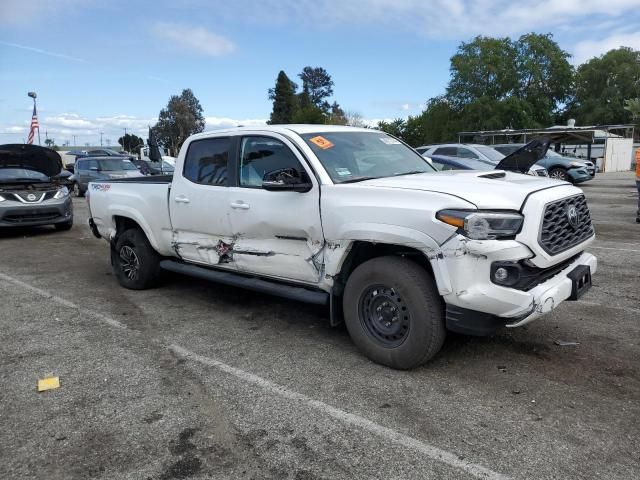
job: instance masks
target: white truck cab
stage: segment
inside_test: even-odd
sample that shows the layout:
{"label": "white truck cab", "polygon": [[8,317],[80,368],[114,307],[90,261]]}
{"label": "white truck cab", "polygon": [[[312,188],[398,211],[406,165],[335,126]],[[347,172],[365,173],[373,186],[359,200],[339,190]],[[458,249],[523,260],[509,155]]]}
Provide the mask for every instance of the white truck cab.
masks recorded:
{"label": "white truck cab", "polygon": [[440,350],[447,330],[476,335],[490,335],[500,328],[521,326],[556,308],[564,300],[575,300],[589,288],[597,266],[596,258],[585,250],[595,237],[583,191],[565,182],[504,171],[436,171],[423,157],[395,138],[376,130],[324,125],[282,125],[207,132],[190,137],[179,152],[173,177],[152,177],[91,183],[89,188],[90,224],[95,235],[109,241],[114,272],[123,287],[138,289],[152,287],[162,269],[305,301],[329,305],[332,325],[344,321],[356,345],[372,360],[396,368],[411,368],[426,362]]}

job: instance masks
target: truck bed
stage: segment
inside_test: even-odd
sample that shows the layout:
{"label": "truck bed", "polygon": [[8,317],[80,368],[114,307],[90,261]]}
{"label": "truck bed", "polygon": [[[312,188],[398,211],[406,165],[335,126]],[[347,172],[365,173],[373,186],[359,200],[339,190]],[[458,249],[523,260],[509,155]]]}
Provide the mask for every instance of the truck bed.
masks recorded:
{"label": "truck bed", "polygon": [[172,175],[154,176],[120,179],[91,182],[87,191],[90,214],[101,236],[109,241],[115,233],[118,217],[124,217],[135,221],[142,228],[154,249],[163,255],[171,256],[176,254],[171,248],[172,240],[172,227],[169,214],[168,197],[171,186]]}

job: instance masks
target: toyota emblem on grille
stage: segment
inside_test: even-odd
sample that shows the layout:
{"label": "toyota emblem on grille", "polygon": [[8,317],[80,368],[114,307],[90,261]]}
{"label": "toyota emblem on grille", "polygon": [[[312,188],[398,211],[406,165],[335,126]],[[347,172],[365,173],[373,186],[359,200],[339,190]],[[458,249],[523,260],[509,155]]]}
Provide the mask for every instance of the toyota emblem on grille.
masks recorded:
{"label": "toyota emblem on grille", "polygon": [[579,224],[580,219],[579,214],[575,206],[572,205],[567,208],[567,212],[566,213],[568,222],[573,229],[577,229]]}
{"label": "toyota emblem on grille", "polygon": [[28,194],[27,196],[27,200],[30,201],[35,201],[37,197],[35,196],[37,195],[32,194]]}

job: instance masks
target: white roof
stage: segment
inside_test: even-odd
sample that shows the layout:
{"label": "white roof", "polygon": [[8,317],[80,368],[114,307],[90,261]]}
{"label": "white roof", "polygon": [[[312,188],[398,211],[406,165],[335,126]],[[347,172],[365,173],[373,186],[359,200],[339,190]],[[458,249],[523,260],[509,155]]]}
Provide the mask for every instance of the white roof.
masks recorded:
{"label": "white roof", "polygon": [[381,133],[379,130],[364,128],[336,125],[308,124],[286,124],[284,125],[271,125],[257,126],[235,127],[217,130],[210,130],[194,135],[198,137],[203,136],[208,136],[213,134],[236,133],[244,131],[259,132],[264,132],[287,133],[294,132],[299,134],[337,132],[362,132]]}

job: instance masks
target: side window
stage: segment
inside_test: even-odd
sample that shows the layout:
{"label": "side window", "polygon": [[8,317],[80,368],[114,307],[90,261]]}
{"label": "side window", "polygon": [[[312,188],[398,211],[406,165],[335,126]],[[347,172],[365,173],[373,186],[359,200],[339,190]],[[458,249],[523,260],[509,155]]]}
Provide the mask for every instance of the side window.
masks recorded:
{"label": "side window", "polygon": [[475,153],[470,150],[466,148],[458,147],[457,150],[457,154],[456,156],[460,158],[466,158],[477,159],[478,157]]}
{"label": "side window", "polygon": [[452,156],[454,157],[457,156],[457,148],[455,147],[440,147],[433,153],[437,155]]}
{"label": "side window", "polygon": [[91,170],[93,168],[98,168],[99,166],[99,164],[97,160],[89,160],[88,162],[87,160],[86,168],[87,170]]}
{"label": "side window", "polygon": [[79,171],[87,169],[86,168],[86,161],[84,160],[76,160],[75,165],[75,169]]}
{"label": "side window", "polygon": [[265,174],[277,170],[289,168],[293,168],[305,176],[305,172],[297,158],[293,153],[285,144],[278,140],[270,137],[251,136],[242,138],[240,157],[239,174],[239,182],[241,187],[261,187]]}
{"label": "side window", "polygon": [[230,145],[230,138],[210,138],[208,139],[198,140],[191,143],[187,152],[184,165],[183,176],[187,179],[195,183],[210,185],[227,186],[227,173]]}

